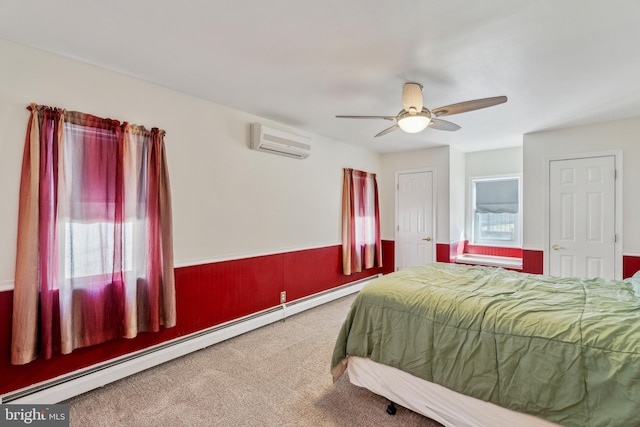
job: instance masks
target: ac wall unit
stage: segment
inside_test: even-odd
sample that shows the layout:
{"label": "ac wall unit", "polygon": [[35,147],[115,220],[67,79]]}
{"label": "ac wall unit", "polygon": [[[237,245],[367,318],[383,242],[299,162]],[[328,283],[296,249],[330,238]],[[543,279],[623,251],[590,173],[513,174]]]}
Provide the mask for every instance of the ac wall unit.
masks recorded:
{"label": "ac wall unit", "polygon": [[252,123],[250,133],[250,145],[252,149],[299,159],[304,159],[310,155],[311,147],[311,140],[308,138],[282,131],[263,126],[259,123]]}

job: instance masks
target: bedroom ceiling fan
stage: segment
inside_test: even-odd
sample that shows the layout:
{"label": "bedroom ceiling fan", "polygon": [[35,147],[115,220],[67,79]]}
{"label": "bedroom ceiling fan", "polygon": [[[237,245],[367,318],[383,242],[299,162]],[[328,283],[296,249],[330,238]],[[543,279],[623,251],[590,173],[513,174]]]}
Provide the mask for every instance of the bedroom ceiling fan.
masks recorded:
{"label": "bedroom ceiling fan", "polygon": [[394,125],[379,132],[375,137],[383,136],[399,128],[408,133],[416,133],[420,132],[428,127],[439,130],[448,131],[455,131],[461,128],[460,126],[451,122],[439,118],[439,117],[462,113],[489,107],[503,103],[507,101],[507,96],[500,96],[467,101],[449,105],[430,110],[423,106],[422,84],[409,82],[404,84],[402,95],[403,109],[395,116],[369,116],[337,115],[336,118],[360,119],[382,119],[392,121],[397,121]]}

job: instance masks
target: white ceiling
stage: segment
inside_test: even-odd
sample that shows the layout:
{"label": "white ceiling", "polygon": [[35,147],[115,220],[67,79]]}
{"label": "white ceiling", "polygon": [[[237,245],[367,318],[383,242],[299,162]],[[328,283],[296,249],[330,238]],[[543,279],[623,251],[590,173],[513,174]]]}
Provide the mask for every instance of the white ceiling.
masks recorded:
{"label": "white ceiling", "polygon": [[[72,0],[0,0],[0,37],[101,66],[273,120],[309,132],[387,152],[448,144],[466,152],[520,145],[524,133],[581,124],[640,116],[640,0],[395,0],[261,0],[118,0],[100,1]],[[408,81],[422,83],[425,106],[430,109],[467,100],[502,95],[509,97],[508,103],[446,118],[462,126],[456,133],[430,129],[410,136],[399,131],[377,138],[372,137],[392,123],[386,121],[335,119],[335,115],[396,115],[401,108],[402,84]]]}

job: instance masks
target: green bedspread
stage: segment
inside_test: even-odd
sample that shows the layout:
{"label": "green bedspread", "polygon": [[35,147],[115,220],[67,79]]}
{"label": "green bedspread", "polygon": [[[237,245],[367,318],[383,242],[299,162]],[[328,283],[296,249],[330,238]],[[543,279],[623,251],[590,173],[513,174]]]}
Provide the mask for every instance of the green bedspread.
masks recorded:
{"label": "green bedspread", "polygon": [[337,370],[347,355],[361,356],[402,370],[455,391],[568,426],[640,426],[640,298],[633,280],[619,281],[599,279],[565,279],[519,273],[495,268],[434,263],[386,275],[368,284],[357,296],[337,338],[331,364]]}

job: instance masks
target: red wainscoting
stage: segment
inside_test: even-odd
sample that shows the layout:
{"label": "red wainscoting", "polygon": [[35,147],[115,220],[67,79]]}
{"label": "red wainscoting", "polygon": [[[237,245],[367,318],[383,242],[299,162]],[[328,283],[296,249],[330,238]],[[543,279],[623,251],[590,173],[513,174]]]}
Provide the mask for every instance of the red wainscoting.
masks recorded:
{"label": "red wainscoting", "polygon": [[[534,274],[543,274],[544,268],[544,252],[539,250],[530,250],[514,248],[488,247],[473,245],[467,245],[466,242],[457,242],[459,243],[447,244],[438,243],[436,246],[436,261],[439,262],[451,263],[463,244],[468,253],[487,255],[500,256],[521,257],[523,263],[522,272]],[[623,278],[628,278],[640,270],[640,256],[623,256]],[[389,242],[391,246],[394,242]]]}
{"label": "red wainscoting", "polygon": [[623,256],[623,278],[628,278],[633,276],[636,272],[640,271],[640,257],[636,256]]}
{"label": "red wainscoting", "polygon": [[455,242],[450,244],[444,244],[438,243],[436,250],[436,261],[449,263],[454,262],[456,256],[466,253],[478,255],[499,256],[504,257],[523,258],[523,252],[521,248],[498,247],[491,246],[471,245],[466,241]]}
{"label": "red wainscoting", "polygon": [[524,250],[523,248],[522,252],[523,268],[523,272],[535,274],[543,274],[544,262],[544,252],[535,250]]}
{"label": "red wainscoting", "polygon": [[486,246],[478,245],[471,245],[465,242],[464,254],[465,253],[480,255],[496,256],[518,258],[522,258],[523,252],[521,248],[505,247]]}
{"label": "red wainscoting", "polygon": [[[523,271],[528,273],[543,274],[544,268],[544,252],[537,250],[523,250]],[[636,256],[623,256],[623,270],[622,275],[623,279],[631,277],[638,271],[640,271],[640,257]]]}
{"label": "red wainscoting", "polygon": [[[439,262],[449,263],[453,262],[452,251],[454,246],[450,244],[436,243],[436,261]],[[455,254],[455,250],[453,253]]]}
{"label": "red wainscoting", "polygon": [[177,326],[154,333],[142,333],[133,339],[115,339],[99,345],[76,350],[68,355],[56,355],[48,361],[39,359],[22,366],[10,365],[11,318],[13,291],[0,292],[0,395],[136,351],[278,305],[280,292],[286,290],[288,302],[327,290],[380,273],[391,273],[394,268],[394,241],[383,241],[383,268],[375,268],[349,276],[342,275],[341,245],[185,267],[175,268],[177,315]]}
{"label": "red wainscoting", "polygon": [[[117,357],[278,305],[280,292],[286,290],[289,302],[379,273],[391,273],[394,267],[394,241],[384,240],[383,245],[383,268],[376,268],[349,276],[341,275],[341,246],[335,246],[177,268],[175,268],[178,324],[173,328],[164,329],[157,333],[142,333],[133,339],[115,339],[103,344],[76,350],[68,355],[57,355],[47,361],[38,359],[24,366],[10,366],[11,315],[13,291],[0,292],[0,395]],[[543,270],[543,251],[522,250],[524,272],[541,274]],[[436,259],[440,262],[451,262],[453,256],[459,249],[458,244],[436,244]],[[623,262],[623,277],[630,277],[640,269],[640,257],[625,256]]]}

